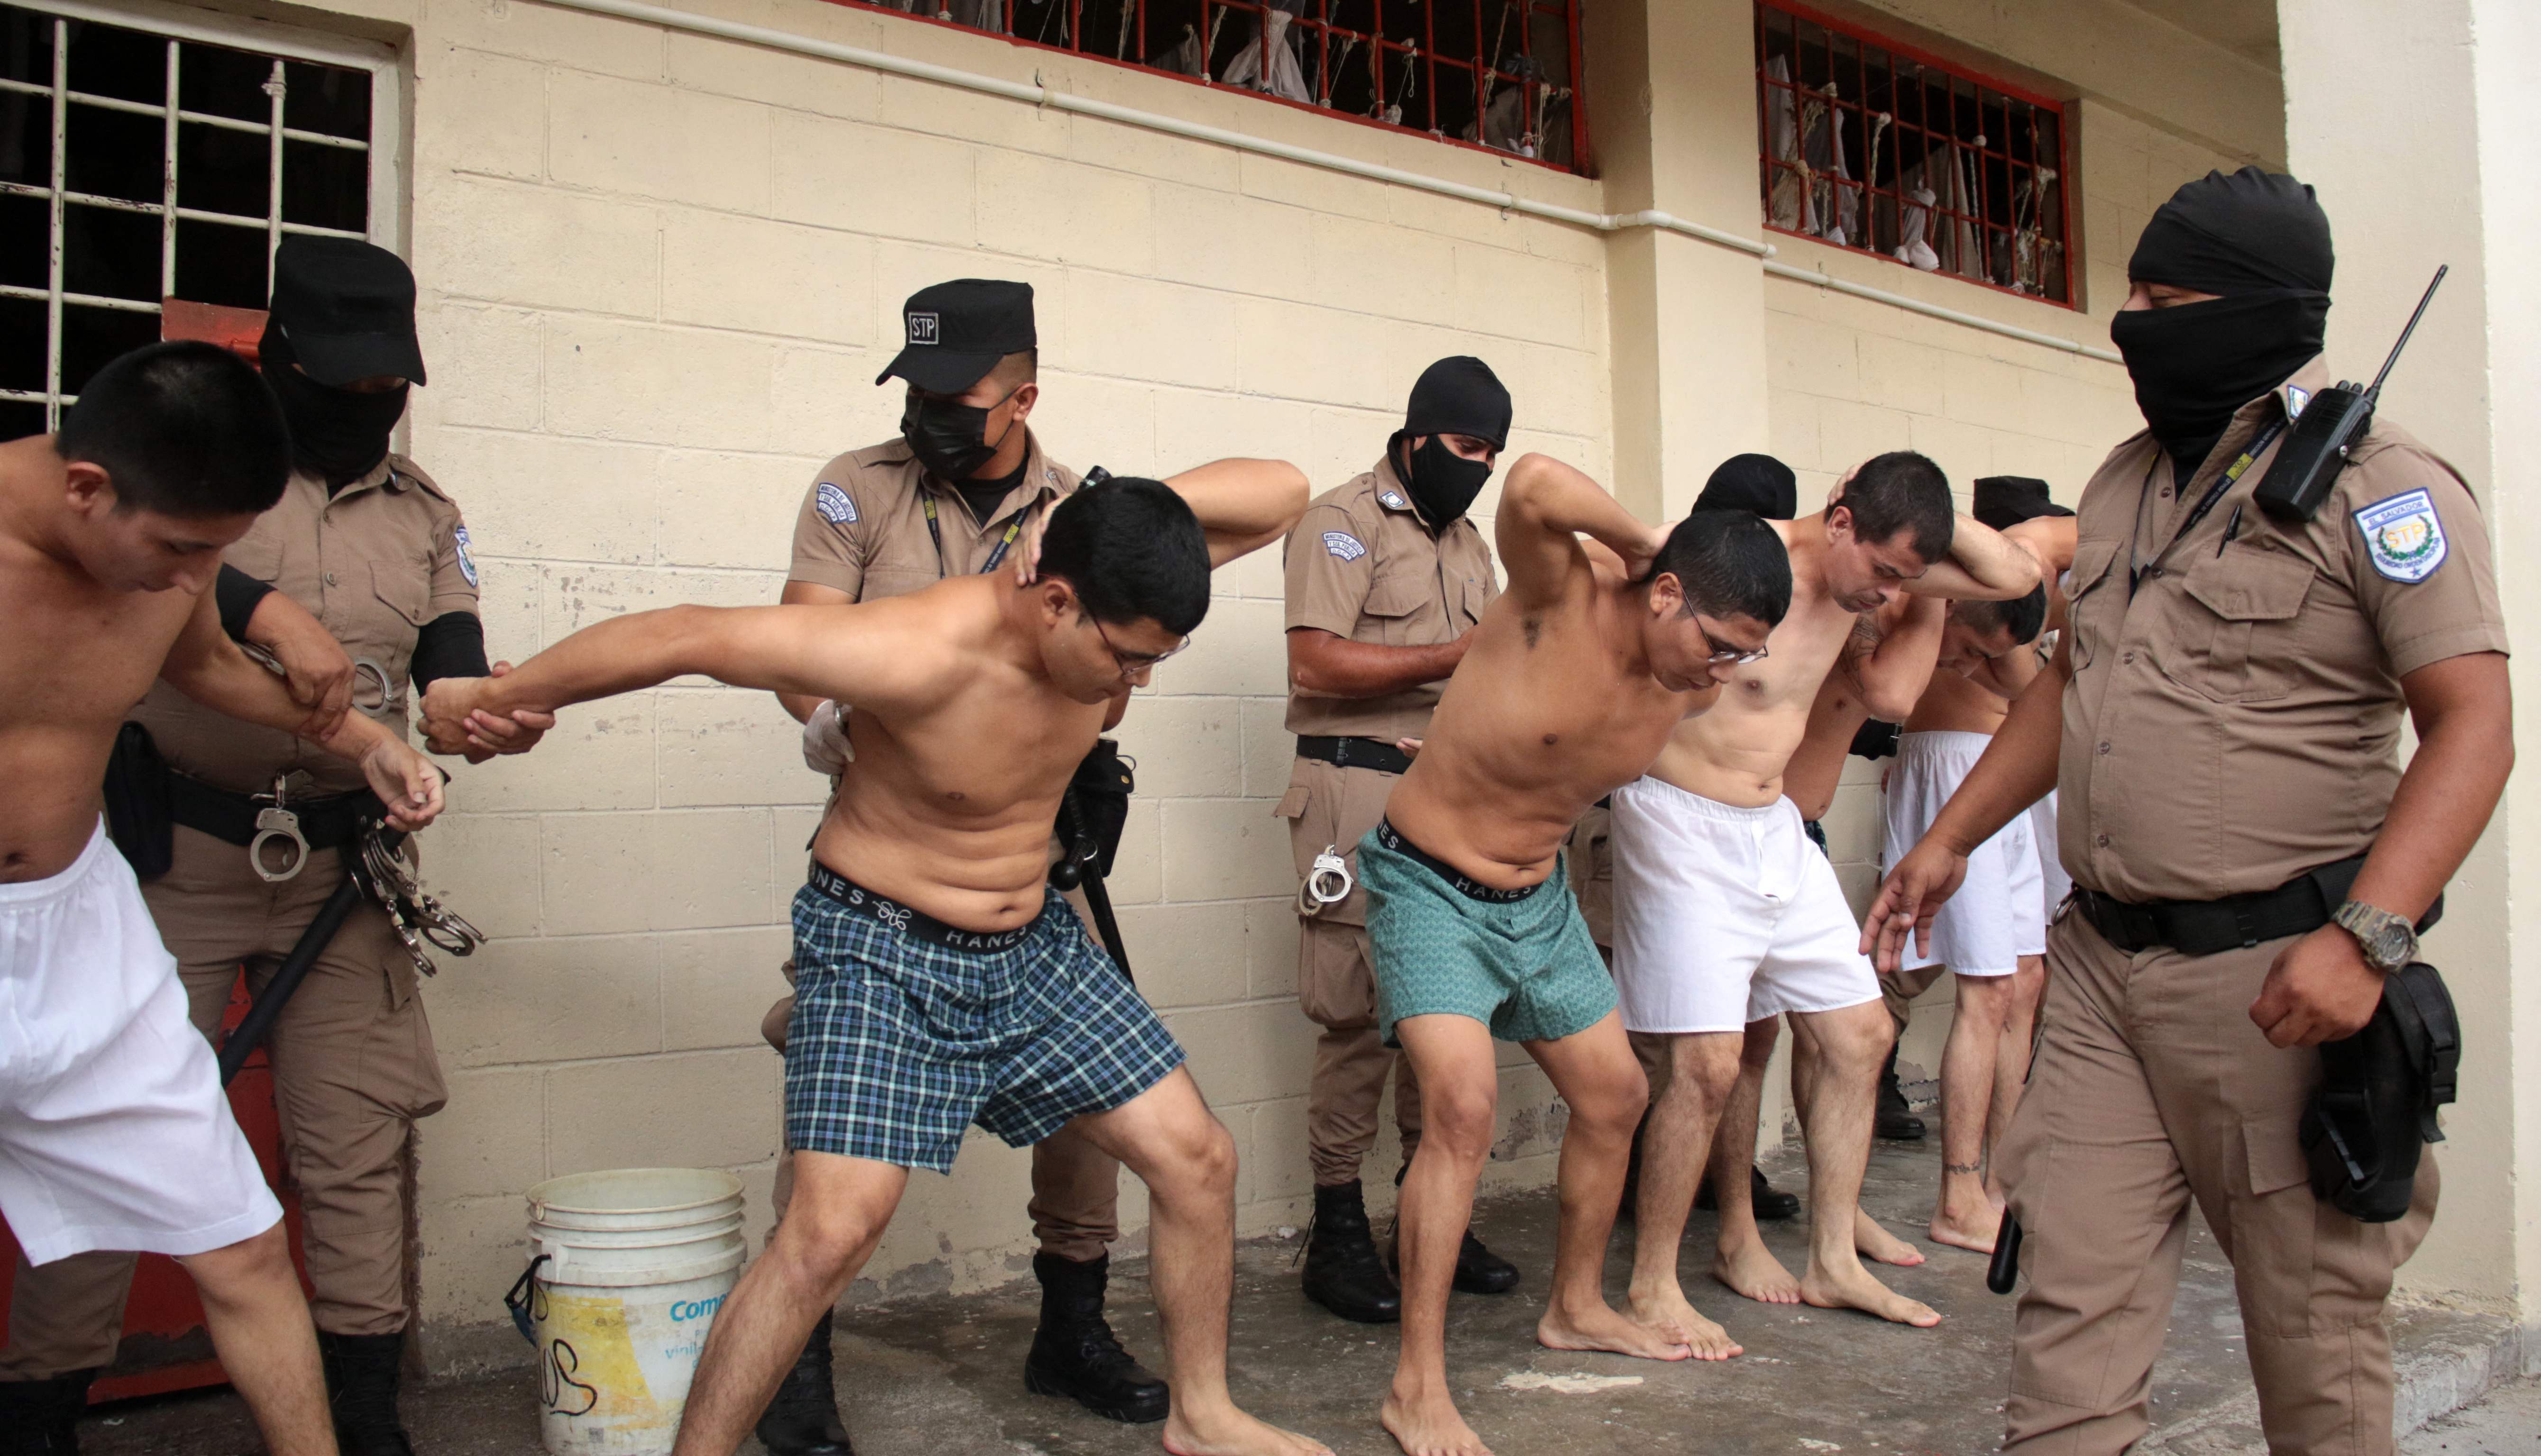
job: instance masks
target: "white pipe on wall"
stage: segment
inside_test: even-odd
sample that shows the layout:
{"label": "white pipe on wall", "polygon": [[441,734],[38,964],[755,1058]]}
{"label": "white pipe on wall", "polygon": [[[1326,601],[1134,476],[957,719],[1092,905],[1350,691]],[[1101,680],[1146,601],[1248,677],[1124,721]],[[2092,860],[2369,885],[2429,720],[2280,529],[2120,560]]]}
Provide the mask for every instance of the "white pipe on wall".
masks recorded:
{"label": "white pipe on wall", "polygon": [[1053,90],[1038,83],[1020,83],[882,52],[632,0],[540,0],[548,5],[796,53],[1098,118],[1484,204],[1502,210],[1606,232],[1645,227],[1677,233],[1759,257],[1768,274],[1809,283],[1973,328],[2113,363],[2121,361],[2117,353],[1772,260],[1776,247],[1654,210],[1610,215],[1536,201],[1505,190],[1495,190]]}

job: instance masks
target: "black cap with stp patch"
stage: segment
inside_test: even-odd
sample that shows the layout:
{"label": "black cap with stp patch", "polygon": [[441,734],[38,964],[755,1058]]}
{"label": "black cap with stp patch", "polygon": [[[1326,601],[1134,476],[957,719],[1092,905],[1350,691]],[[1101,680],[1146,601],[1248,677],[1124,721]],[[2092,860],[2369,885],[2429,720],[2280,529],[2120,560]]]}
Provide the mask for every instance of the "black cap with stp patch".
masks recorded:
{"label": "black cap with stp patch", "polygon": [[1999,531],[2040,516],[2072,516],[2074,511],[2052,501],[2048,481],[2034,477],[1998,475],[1977,478],[1973,483],[1972,515],[1982,524]]}
{"label": "black cap with stp patch", "polygon": [[960,279],[929,286],[911,295],[904,305],[905,346],[875,381],[878,386],[896,375],[929,394],[954,395],[970,389],[1005,356],[1037,347],[1032,287],[1026,283],[1001,280]]}
{"label": "black cap with stp patch", "polygon": [[364,379],[394,377],[418,385],[427,382],[414,325],[416,282],[405,262],[388,250],[358,239],[292,235],[281,242],[275,254],[269,316],[288,342],[302,372],[321,384],[340,388]]}

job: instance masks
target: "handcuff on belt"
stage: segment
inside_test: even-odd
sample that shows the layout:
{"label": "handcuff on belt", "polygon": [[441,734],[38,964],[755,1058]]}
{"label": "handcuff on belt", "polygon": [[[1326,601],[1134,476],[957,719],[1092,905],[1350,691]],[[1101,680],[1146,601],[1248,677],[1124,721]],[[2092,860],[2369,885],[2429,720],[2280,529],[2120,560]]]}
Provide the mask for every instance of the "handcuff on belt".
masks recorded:
{"label": "handcuff on belt", "polygon": [[357,878],[372,899],[386,910],[394,928],[416,970],[427,977],[437,974],[437,966],[425,952],[424,944],[464,958],[485,941],[483,933],[422,890],[411,866],[399,851],[389,846],[378,823],[367,824],[361,835]]}
{"label": "handcuff on belt", "polygon": [[1326,908],[1346,898],[1353,888],[1353,878],[1336,843],[1328,845],[1316,855],[1312,868],[1301,885],[1297,900],[1297,908],[1300,916],[1313,917]]}

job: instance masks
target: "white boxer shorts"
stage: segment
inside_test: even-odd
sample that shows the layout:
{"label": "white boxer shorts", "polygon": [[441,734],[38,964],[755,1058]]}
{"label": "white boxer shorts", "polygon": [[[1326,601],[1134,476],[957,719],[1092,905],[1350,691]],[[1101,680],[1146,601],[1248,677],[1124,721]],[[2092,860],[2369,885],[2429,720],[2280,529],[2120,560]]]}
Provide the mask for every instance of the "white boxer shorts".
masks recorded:
{"label": "white boxer shorts", "polygon": [[187,999],[127,863],[101,828],[65,871],[42,881],[0,884],[0,1208],[30,1262],[38,1265],[92,1250],[143,1251],[183,1257],[231,1245],[273,1226],[282,1214],[223,1094],[213,1052],[188,1020]]}
{"label": "white boxer shorts", "polygon": [[1872,964],[1857,949],[1859,932],[1829,858],[1806,837],[1799,812],[1787,797],[1758,809],[1725,805],[1647,776],[1614,791],[1612,838],[1615,881],[1615,968],[1627,1029],[1647,1033],[1728,1033],[1782,1012],[1826,1012],[1881,999]]}
{"label": "white boxer shorts", "polygon": [[2031,834],[2036,845],[2043,887],[2044,921],[2052,923],[2057,911],[2071,891],[2073,883],[2062,864],[2059,837],[2057,791],[2051,789],[2047,795],[2032,806],[2028,812]]}
{"label": "white boxer shorts", "polygon": [[[1967,873],[1956,893],[1941,906],[1933,921],[1929,953],[1918,953],[1910,936],[1901,966],[1907,970],[1941,964],[1962,977],[2002,977],[2015,973],[2019,956],[2044,955],[2046,918],[2041,864],[2028,815],[2017,816],[1969,855]],[[1894,866],[1925,832],[1992,740],[1979,732],[1925,732],[1903,733],[1884,798],[1885,864]]]}

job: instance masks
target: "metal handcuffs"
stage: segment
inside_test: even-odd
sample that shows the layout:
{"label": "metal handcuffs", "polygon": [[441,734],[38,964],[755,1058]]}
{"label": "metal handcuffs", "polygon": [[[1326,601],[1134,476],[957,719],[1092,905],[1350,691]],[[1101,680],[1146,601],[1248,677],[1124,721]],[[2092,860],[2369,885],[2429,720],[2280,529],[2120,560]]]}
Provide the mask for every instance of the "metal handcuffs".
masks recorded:
{"label": "metal handcuffs", "polygon": [[[260,810],[255,820],[255,833],[248,847],[252,867],[266,883],[280,883],[296,878],[305,866],[311,847],[300,830],[298,815],[286,807],[288,773],[277,773],[270,795],[271,806]],[[290,847],[290,857],[286,866],[278,870],[268,868],[264,853],[268,842],[281,840]]]}
{"label": "metal handcuffs", "polygon": [[438,968],[424,949],[425,944],[457,956],[470,956],[486,938],[481,931],[424,892],[402,854],[390,848],[376,824],[366,827],[361,839],[359,879],[372,898],[386,910],[397,934],[418,973],[433,976]]}
{"label": "metal handcuffs", "polygon": [[1316,857],[1312,868],[1301,885],[1297,900],[1297,909],[1301,916],[1312,917],[1326,908],[1346,898],[1353,888],[1353,878],[1337,844],[1328,844]]}

